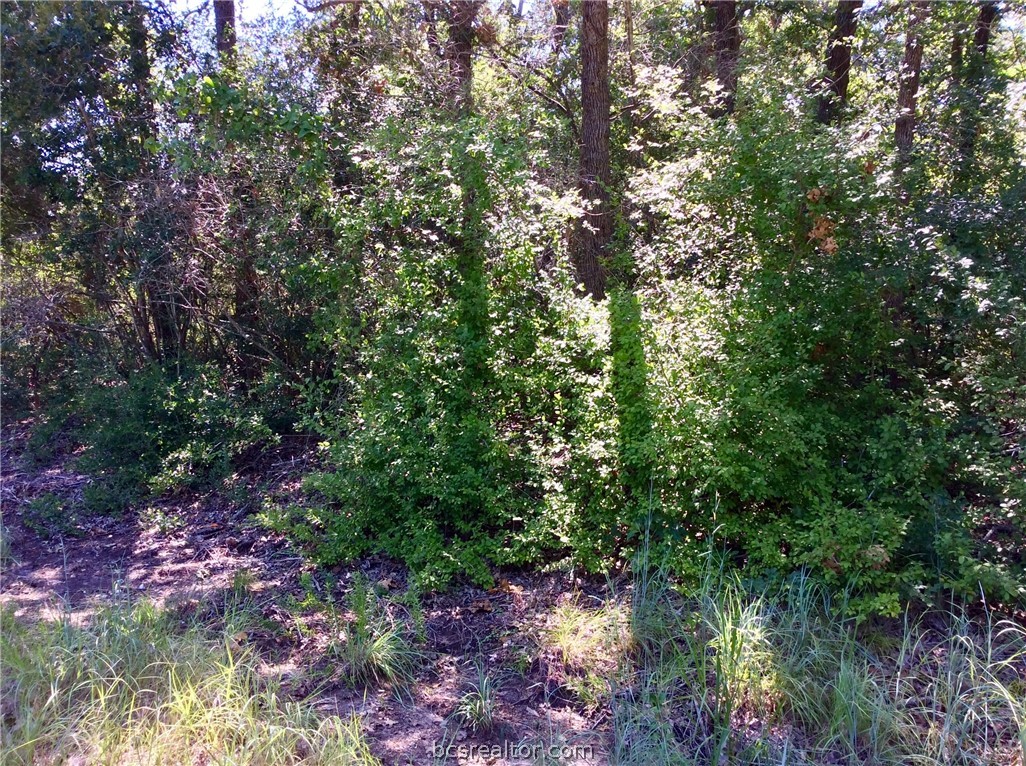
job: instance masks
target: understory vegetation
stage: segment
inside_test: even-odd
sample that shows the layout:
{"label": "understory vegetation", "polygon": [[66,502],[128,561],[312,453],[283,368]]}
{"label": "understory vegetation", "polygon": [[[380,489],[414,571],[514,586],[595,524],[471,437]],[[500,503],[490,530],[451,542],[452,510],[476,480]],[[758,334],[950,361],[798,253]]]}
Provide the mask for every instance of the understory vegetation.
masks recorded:
{"label": "understory vegetation", "polygon": [[245,639],[255,616],[238,609],[222,610],[215,620],[180,619],[180,614],[162,611],[145,602],[133,603],[115,592],[114,604],[95,615],[87,627],[75,626],[68,615],[58,621],[25,626],[4,611],[0,648],[4,707],[1,757],[5,764],[70,763],[121,764],[321,764],[367,766],[378,764],[363,738],[358,720],[319,716],[310,704],[291,699]]}
{"label": "understory vegetation", "polygon": [[910,8],[902,4],[613,6],[594,41],[568,21],[592,5],[512,9],[473,2],[349,4],[240,27],[221,3],[215,37],[157,2],[4,4],[4,419],[32,418],[39,461],[64,437],[82,444],[81,469],[93,475],[81,510],[115,515],[155,497],[227,487],[263,452],[302,434],[322,442],[322,461],[295,502],[264,509],[268,524],[293,536],[326,566],[381,550],[406,562],[429,589],[463,578],[489,584],[495,567],[526,564],[610,571],[630,560],[651,512],[650,539],[681,576],[698,576],[694,563],[712,535],[745,576],[775,583],[800,570],[853,595],[846,604],[857,615],[898,614],[903,601],[977,597],[1010,606],[1023,601],[1025,261],[1021,9],[969,2]]}

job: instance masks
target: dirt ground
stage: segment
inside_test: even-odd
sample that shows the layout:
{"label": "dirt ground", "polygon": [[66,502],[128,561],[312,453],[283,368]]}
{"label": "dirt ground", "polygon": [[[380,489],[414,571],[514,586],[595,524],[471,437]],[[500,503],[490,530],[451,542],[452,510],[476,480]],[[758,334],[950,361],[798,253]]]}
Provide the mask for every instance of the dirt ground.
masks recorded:
{"label": "dirt ground", "polygon": [[[532,642],[561,603],[600,606],[608,596],[607,583],[559,574],[500,573],[500,586],[490,591],[467,586],[423,597],[428,661],[411,689],[353,687],[340,680],[325,652],[325,615],[297,606],[311,587],[340,602],[357,572],[380,589],[402,592],[407,582],[404,568],[389,560],[375,557],[326,574],[315,572],[285,539],[260,527],[254,516],[260,498],[299,491],[299,478],[310,457],[295,450],[266,458],[257,478],[250,477],[246,501],[230,501],[217,493],[168,498],[116,518],[82,516],[56,531],[39,522],[39,508],[49,503],[72,511],[80,506],[89,478],[76,470],[74,446],[62,444],[42,466],[25,453],[28,423],[5,429],[0,457],[0,508],[11,555],[0,574],[0,603],[22,620],[55,619],[63,615],[80,624],[113,598],[149,599],[171,609],[203,608],[243,586],[272,630],[252,637],[271,672],[280,673],[290,694],[311,699],[324,715],[359,716],[373,752],[386,764],[431,764],[435,745],[477,746],[476,757],[450,760],[461,763],[560,763],[605,764],[609,723],[601,709],[589,710],[561,685]],[[498,683],[498,725],[487,735],[477,735],[453,724],[453,711],[481,664]]]}

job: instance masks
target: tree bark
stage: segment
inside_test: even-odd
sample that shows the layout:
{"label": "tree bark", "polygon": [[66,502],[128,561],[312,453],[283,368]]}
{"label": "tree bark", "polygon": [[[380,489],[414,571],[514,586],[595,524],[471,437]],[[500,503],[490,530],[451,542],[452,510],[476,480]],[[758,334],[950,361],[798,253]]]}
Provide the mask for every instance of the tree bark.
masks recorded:
{"label": "tree bark", "polygon": [[982,4],[978,15],[974,35],[974,46],[978,55],[982,61],[986,57],[993,29],[996,25],[999,10],[996,2],[989,1]]}
{"label": "tree bark", "polygon": [[214,0],[213,4],[215,17],[216,50],[220,56],[230,59],[234,57],[236,45],[235,8],[234,0]]}
{"label": "tree bark", "polygon": [[962,31],[956,30],[952,37],[950,56],[950,85],[952,92],[957,93],[958,88],[961,84],[963,69],[964,41]]}
{"label": "tree bark", "polygon": [[610,154],[610,123],[611,103],[609,81],[608,0],[590,0],[582,3],[581,32],[581,70],[582,112],[579,186],[586,208],[584,224],[580,227],[576,261],[577,275],[586,292],[596,300],[604,298],[606,291],[606,258],[613,231],[613,225],[609,192],[611,177]]}
{"label": "tree bark", "polygon": [[906,35],[903,60],[899,70],[898,107],[899,112],[895,125],[895,142],[899,155],[904,159],[911,151],[914,140],[916,121],[917,102],[922,63],[923,47],[921,28],[928,12],[927,0],[915,0],[913,5]]}
{"label": "tree bark", "polygon": [[148,46],[148,31],[146,27],[146,8],[142,3],[132,2],[128,8],[127,31],[127,38],[130,50],[130,58],[129,62],[135,94],[137,114],[135,115],[137,124],[135,132],[141,139],[140,144],[141,156],[145,159],[148,150],[144,148],[145,140],[156,136],[156,115],[151,87],[151,64]]}
{"label": "tree bark", "polygon": [[716,75],[720,90],[719,102],[713,111],[714,116],[721,116],[732,113],[735,107],[738,79],[737,66],[740,52],[741,38],[737,10],[737,3],[733,0],[714,0],[714,42]]}
{"label": "tree bark", "polygon": [[[141,313],[153,326],[152,335],[147,326],[146,333],[140,333],[146,355],[162,361],[169,361],[179,356],[185,341],[185,328],[178,315],[180,305],[179,296],[171,277],[170,256],[162,251],[146,268],[136,260],[136,270],[139,275],[139,299],[149,307]],[[151,177],[153,168],[146,142],[157,135],[155,106],[151,89],[151,60],[149,54],[149,35],[146,23],[147,10],[143,3],[134,0],[127,5],[126,35],[129,46],[129,65],[136,98],[135,113],[132,117],[134,132],[141,138],[136,149],[138,160],[137,174],[141,178]]]}
{"label": "tree bark", "polygon": [[553,12],[553,21],[550,32],[551,48],[553,58],[558,57],[562,47],[569,24],[570,14],[570,7],[569,0],[551,0],[551,4]]}
{"label": "tree bark", "polygon": [[472,109],[472,68],[475,33],[474,24],[483,0],[449,0],[446,7],[446,19],[449,37],[445,52],[453,82],[454,92],[454,101],[457,113],[461,115],[469,114]]}
{"label": "tree bark", "polygon": [[819,96],[817,119],[821,124],[830,124],[843,109],[847,101],[851,64],[852,46],[857,24],[857,13],[862,5],[862,0],[839,0],[836,7],[834,24],[829,37],[826,60],[827,77],[826,84],[826,91]]}

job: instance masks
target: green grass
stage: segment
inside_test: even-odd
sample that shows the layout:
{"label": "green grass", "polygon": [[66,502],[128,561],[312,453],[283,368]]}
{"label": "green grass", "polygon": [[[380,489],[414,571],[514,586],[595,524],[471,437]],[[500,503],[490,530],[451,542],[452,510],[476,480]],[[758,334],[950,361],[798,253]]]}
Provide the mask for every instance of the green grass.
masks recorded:
{"label": "green grass", "polygon": [[476,667],[477,672],[475,681],[471,686],[461,697],[458,703],[454,714],[459,721],[475,732],[490,731],[495,727],[498,704],[497,687],[495,681],[487,673],[483,663],[479,662]]}
{"label": "green grass", "polygon": [[[574,693],[578,706],[611,723],[607,744],[613,765],[738,764],[1009,765],[1022,762],[1026,750],[1026,629],[955,604],[942,611],[877,625],[859,624],[814,581],[799,576],[777,591],[754,590],[728,571],[711,568],[693,589],[673,588],[663,572],[639,566],[630,593],[594,606],[571,603],[555,608],[536,637],[540,654],[560,685]],[[95,615],[85,628],[63,621],[26,624],[0,612],[0,763],[179,764],[376,764],[356,720],[318,716],[307,702],[291,699],[242,637],[255,623],[244,602],[247,576],[241,574],[221,609],[195,611],[190,617],[123,600]],[[409,689],[415,683],[426,652],[412,637],[417,616],[394,601],[378,596],[357,578],[344,611],[328,629],[337,634],[329,646],[345,675],[357,682]],[[478,657],[477,678],[458,700],[451,720],[476,732],[496,730],[498,718],[497,684]]]}
{"label": "green grass", "polygon": [[676,595],[658,573],[635,583],[632,619],[638,662],[632,678],[614,692],[610,710],[614,730],[611,759],[614,764],[758,763],[773,764],[1008,764],[1023,762],[1026,745],[1026,630],[1010,622],[973,617],[961,606],[873,631],[846,618],[821,588],[806,578],[796,578],[783,592],[754,592],[726,572],[712,571],[695,589]]}
{"label": "green grass", "polygon": [[0,520],[0,570],[7,567],[15,565],[17,561],[13,554],[12,547],[10,541],[10,534],[6,526]]}
{"label": "green grass", "polygon": [[[423,630],[423,616],[416,607],[412,609],[399,601],[382,598],[373,591],[362,577],[356,576],[347,600],[352,619],[343,621],[333,605],[328,603],[332,636],[329,642],[329,651],[341,664],[343,673],[350,682],[358,684],[386,684],[398,688],[407,687],[414,682],[418,670],[424,663],[426,652],[416,645],[415,634]],[[402,620],[394,614],[394,610],[401,610]]]}
{"label": "green grass", "polygon": [[613,598],[600,606],[592,607],[573,601],[559,605],[547,615],[546,622],[536,637],[538,652],[550,681],[570,692],[580,705],[588,711],[595,711],[609,701],[611,686],[619,676],[624,665],[628,663],[631,646],[628,612],[624,606]]}
{"label": "green grass", "polygon": [[246,624],[240,623],[241,612],[230,612],[216,631],[194,622],[185,622],[144,603],[130,606],[122,604],[99,613],[86,628],[73,627],[68,621],[23,625],[4,612],[0,640],[2,668],[3,727],[0,763],[25,764],[77,761],[93,764],[311,764],[376,765],[355,719],[319,718],[308,705],[285,697],[277,680],[267,674],[258,657],[235,640]]}

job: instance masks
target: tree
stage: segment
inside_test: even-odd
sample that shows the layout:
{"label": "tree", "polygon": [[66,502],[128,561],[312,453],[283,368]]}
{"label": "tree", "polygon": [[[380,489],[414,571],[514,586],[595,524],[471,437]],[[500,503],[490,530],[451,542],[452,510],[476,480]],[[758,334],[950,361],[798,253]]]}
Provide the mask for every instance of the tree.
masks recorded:
{"label": "tree", "polygon": [[990,0],[981,4],[974,32],[974,48],[982,60],[986,58],[990,40],[999,15],[999,8],[997,2]]}
{"label": "tree", "polygon": [[733,0],[719,0],[713,3],[714,11],[714,46],[716,75],[719,87],[719,103],[713,111],[715,117],[733,113],[735,106],[738,81],[737,67],[740,53],[741,37],[738,15],[737,3]]}
{"label": "tree", "polygon": [[472,108],[472,78],[473,50],[475,39],[475,21],[483,0],[449,0],[444,8],[449,37],[445,50],[445,57],[448,62],[454,90],[453,103],[458,114],[468,114]]}
{"label": "tree", "polygon": [[234,0],[214,0],[213,5],[215,17],[215,29],[216,49],[219,55],[229,60],[234,58],[236,46],[235,7]]}
{"label": "tree", "polygon": [[862,5],[862,0],[839,0],[836,7],[834,22],[829,38],[827,49],[826,64],[827,74],[824,92],[819,96],[817,115],[817,120],[823,124],[830,124],[846,104],[850,77],[852,46],[856,30],[858,12]]}
{"label": "tree", "polygon": [[928,12],[927,0],[916,0],[912,6],[906,34],[903,59],[899,69],[899,78],[897,102],[898,108],[898,116],[895,123],[895,143],[900,157],[904,160],[911,151],[914,140],[916,122],[917,102],[922,64],[923,52],[922,26]]}
{"label": "tree", "polygon": [[586,208],[584,223],[580,228],[576,261],[577,275],[586,292],[596,300],[604,299],[606,291],[606,261],[613,232],[613,224],[609,188],[611,180],[610,153],[610,117],[611,109],[609,75],[608,7],[607,0],[594,0],[582,3],[581,30],[581,86],[582,114],[580,146],[579,186]]}
{"label": "tree", "polygon": [[988,64],[987,55],[993,30],[997,23],[999,12],[998,3],[989,1],[981,4],[975,21],[972,47],[969,52],[967,71],[962,72],[961,53],[959,57],[959,71],[955,72],[953,67],[953,76],[961,87],[959,91],[961,120],[958,129],[958,152],[956,160],[955,185],[956,189],[964,191],[972,175],[975,153],[988,91]]}

